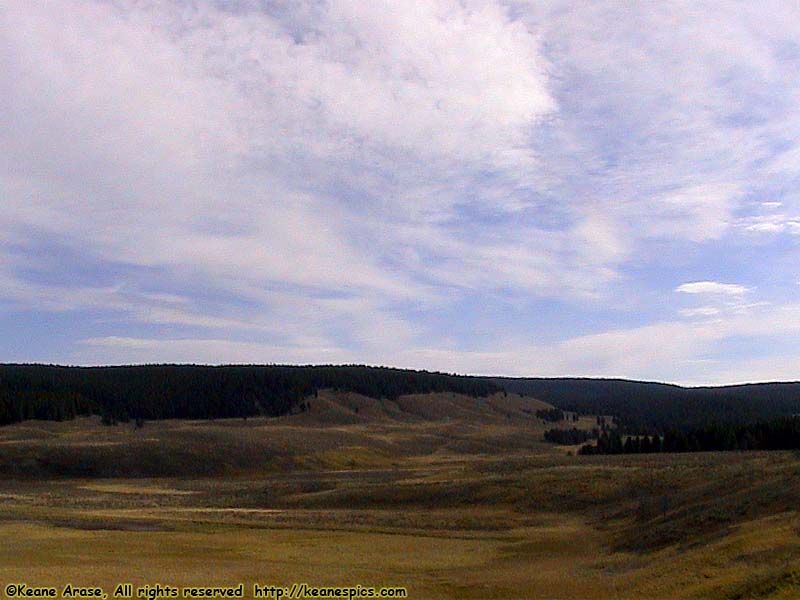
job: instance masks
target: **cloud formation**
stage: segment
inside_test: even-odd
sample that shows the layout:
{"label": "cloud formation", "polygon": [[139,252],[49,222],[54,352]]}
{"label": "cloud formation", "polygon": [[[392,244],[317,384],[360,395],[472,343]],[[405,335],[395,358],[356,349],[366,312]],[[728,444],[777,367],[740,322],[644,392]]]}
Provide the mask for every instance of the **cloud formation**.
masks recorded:
{"label": "cloud formation", "polygon": [[721,283],[713,281],[700,281],[696,282],[684,283],[677,287],[675,291],[688,294],[708,294],[734,296],[741,296],[751,290],[741,285]]}
{"label": "cloud formation", "polygon": [[[515,374],[614,374],[694,381],[731,371],[736,360],[725,348],[725,339],[750,335],[755,355],[762,336],[778,336],[785,352],[797,333],[769,317],[755,334],[745,316],[793,310],[800,208],[795,182],[800,171],[799,18],[781,2],[756,7],[670,2],[632,7],[544,0],[417,0],[406,2],[111,0],[8,0],[0,10],[0,324],[51,322],[60,335],[8,336],[2,359],[92,362],[173,360],[338,362],[342,361]],[[677,342],[645,353],[635,332],[663,333]],[[619,343],[638,349],[638,358],[609,357],[607,348]],[[692,339],[720,321],[705,350],[693,350]]]}

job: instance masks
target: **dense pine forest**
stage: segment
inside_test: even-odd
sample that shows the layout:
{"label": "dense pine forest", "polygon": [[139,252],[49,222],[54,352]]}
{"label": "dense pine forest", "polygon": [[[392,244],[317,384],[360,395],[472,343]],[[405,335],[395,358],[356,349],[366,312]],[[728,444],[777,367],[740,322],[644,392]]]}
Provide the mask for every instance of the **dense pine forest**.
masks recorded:
{"label": "dense pine forest", "polygon": [[598,435],[598,430],[591,431],[581,430],[574,428],[570,429],[551,429],[544,432],[544,440],[554,444],[565,445],[574,445],[586,442]]}
{"label": "dense pine forest", "polygon": [[602,432],[599,437],[596,444],[586,444],[580,448],[579,454],[631,454],[665,452],[669,453],[684,452],[748,450],[800,450],[800,417],[786,417],[764,422],[743,425],[717,424],[691,429],[687,432],[676,430],[667,430],[664,435],[642,436],[622,436],[615,430]]}
{"label": "dense pine forest", "polygon": [[307,407],[307,399],[321,389],[330,388],[390,399],[409,393],[453,392],[482,397],[500,390],[536,397],[557,407],[537,415],[541,418],[558,421],[568,411],[580,414],[612,416],[619,434],[662,435],[671,430],[685,433],[714,424],[744,426],[800,414],[800,383],[771,383],[707,388],[687,388],[673,385],[622,380],[584,379],[526,379],[469,377],[433,372],[353,365],[335,366],[229,366],[161,365],[97,367],[73,367],[9,364],[0,366],[0,425],[28,419],[64,420],[80,415],[99,414],[109,423],[137,419],[249,417],[257,415],[278,416]]}
{"label": "dense pine forest", "polygon": [[769,383],[714,387],[687,388],[674,385],[614,379],[551,378],[494,378],[493,381],[508,391],[532,396],[564,410],[591,415],[613,415],[621,431],[635,434],[662,433],[669,429],[685,431],[714,423],[725,424],[750,424],[782,417],[800,414],[800,383]]}
{"label": "dense pine forest", "polygon": [[402,394],[440,392],[453,392],[482,397],[500,389],[490,380],[438,373],[352,365],[346,366],[224,366],[164,365],[104,367],[74,367],[0,364],[0,425],[29,419],[62,420],[81,415],[100,414],[106,423],[131,420],[186,418],[194,419],[281,415],[307,407],[312,400],[305,400],[321,389],[330,388],[359,393],[376,398],[395,398]]}

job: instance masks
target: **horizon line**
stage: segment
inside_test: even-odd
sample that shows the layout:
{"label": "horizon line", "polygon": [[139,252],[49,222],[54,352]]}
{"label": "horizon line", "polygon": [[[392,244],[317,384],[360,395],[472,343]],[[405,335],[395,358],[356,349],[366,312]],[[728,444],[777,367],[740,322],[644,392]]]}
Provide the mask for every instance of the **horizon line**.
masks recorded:
{"label": "horizon line", "polygon": [[598,381],[619,381],[633,383],[670,386],[685,389],[706,389],[765,385],[783,385],[800,384],[800,380],[772,380],[748,381],[720,384],[685,384],[674,382],[654,380],[638,379],[622,376],[562,375],[552,376],[530,375],[509,375],[461,373],[421,368],[400,367],[381,364],[353,363],[216,363],[190,362],[160,362],[105,364],[68,364],[41,362],[0,362],[0,367],[42,367],[88,369],[143,367],[198,367],[215,368],[238,367],[286,367],[303,368],[342,367],[358,367],[439,374],[457,377],[487,379],[528,380],[575,380]]}

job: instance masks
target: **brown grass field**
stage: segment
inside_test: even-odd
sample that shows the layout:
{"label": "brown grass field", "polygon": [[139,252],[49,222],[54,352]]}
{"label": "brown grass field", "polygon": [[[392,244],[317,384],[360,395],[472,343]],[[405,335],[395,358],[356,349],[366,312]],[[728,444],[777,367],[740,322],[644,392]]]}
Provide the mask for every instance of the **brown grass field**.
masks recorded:
{"label": "brown grass field", "polygon": [[[312,400],[310,412],[274,419],[148,422],[139,430],[128,424],[104,428],[96,418],[60,423],[31,421],[0,429],[0,584],[23,581],[29,585],[101,585],[110,593],[116,584],[225,585],[244,583],[247,598],[254,583],[286,586],[303,581],[316,586],[405,586],[410,598],[540,599],[573,598],[800,598],[800,456],[789,452],[747,452],[585,457],[541,441],[546,426],[533,413],[545,405],[532,399],[499,395],[480,400],[448,394],[404,397],[393,403],[353,395],[324,392]],[[579,426],[590,428],[595,420],[584,416]]]}

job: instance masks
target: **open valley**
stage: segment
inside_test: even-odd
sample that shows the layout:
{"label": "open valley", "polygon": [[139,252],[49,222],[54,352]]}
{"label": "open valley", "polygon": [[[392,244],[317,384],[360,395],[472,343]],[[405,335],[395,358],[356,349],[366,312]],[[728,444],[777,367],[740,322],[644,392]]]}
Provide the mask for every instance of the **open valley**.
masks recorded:
{"label": "open valley", "polygon": [[[451,394],[408,396],[391,402],[323,390],[307,412],[282,417],[205,421],[171,420],[103,426],[96,417],[60,422],[29,421],[0,428],[0,580],[40,586],[72,584],[112,589],[117,583],[228,586],[243,583],[248,597],[254,584],[336,586],[403,586],[411,598],[796,598],[800,578],[800,521],[795,500],[800,496],[800,457],[791,452],[743,452],[600,456],[576,456],[573,448],[555,446],[541,441],[547,425],[533,415],[546,404],[504,393],[479,399]],[[580,427],[591,427],[594,418],[581,416]]]}

